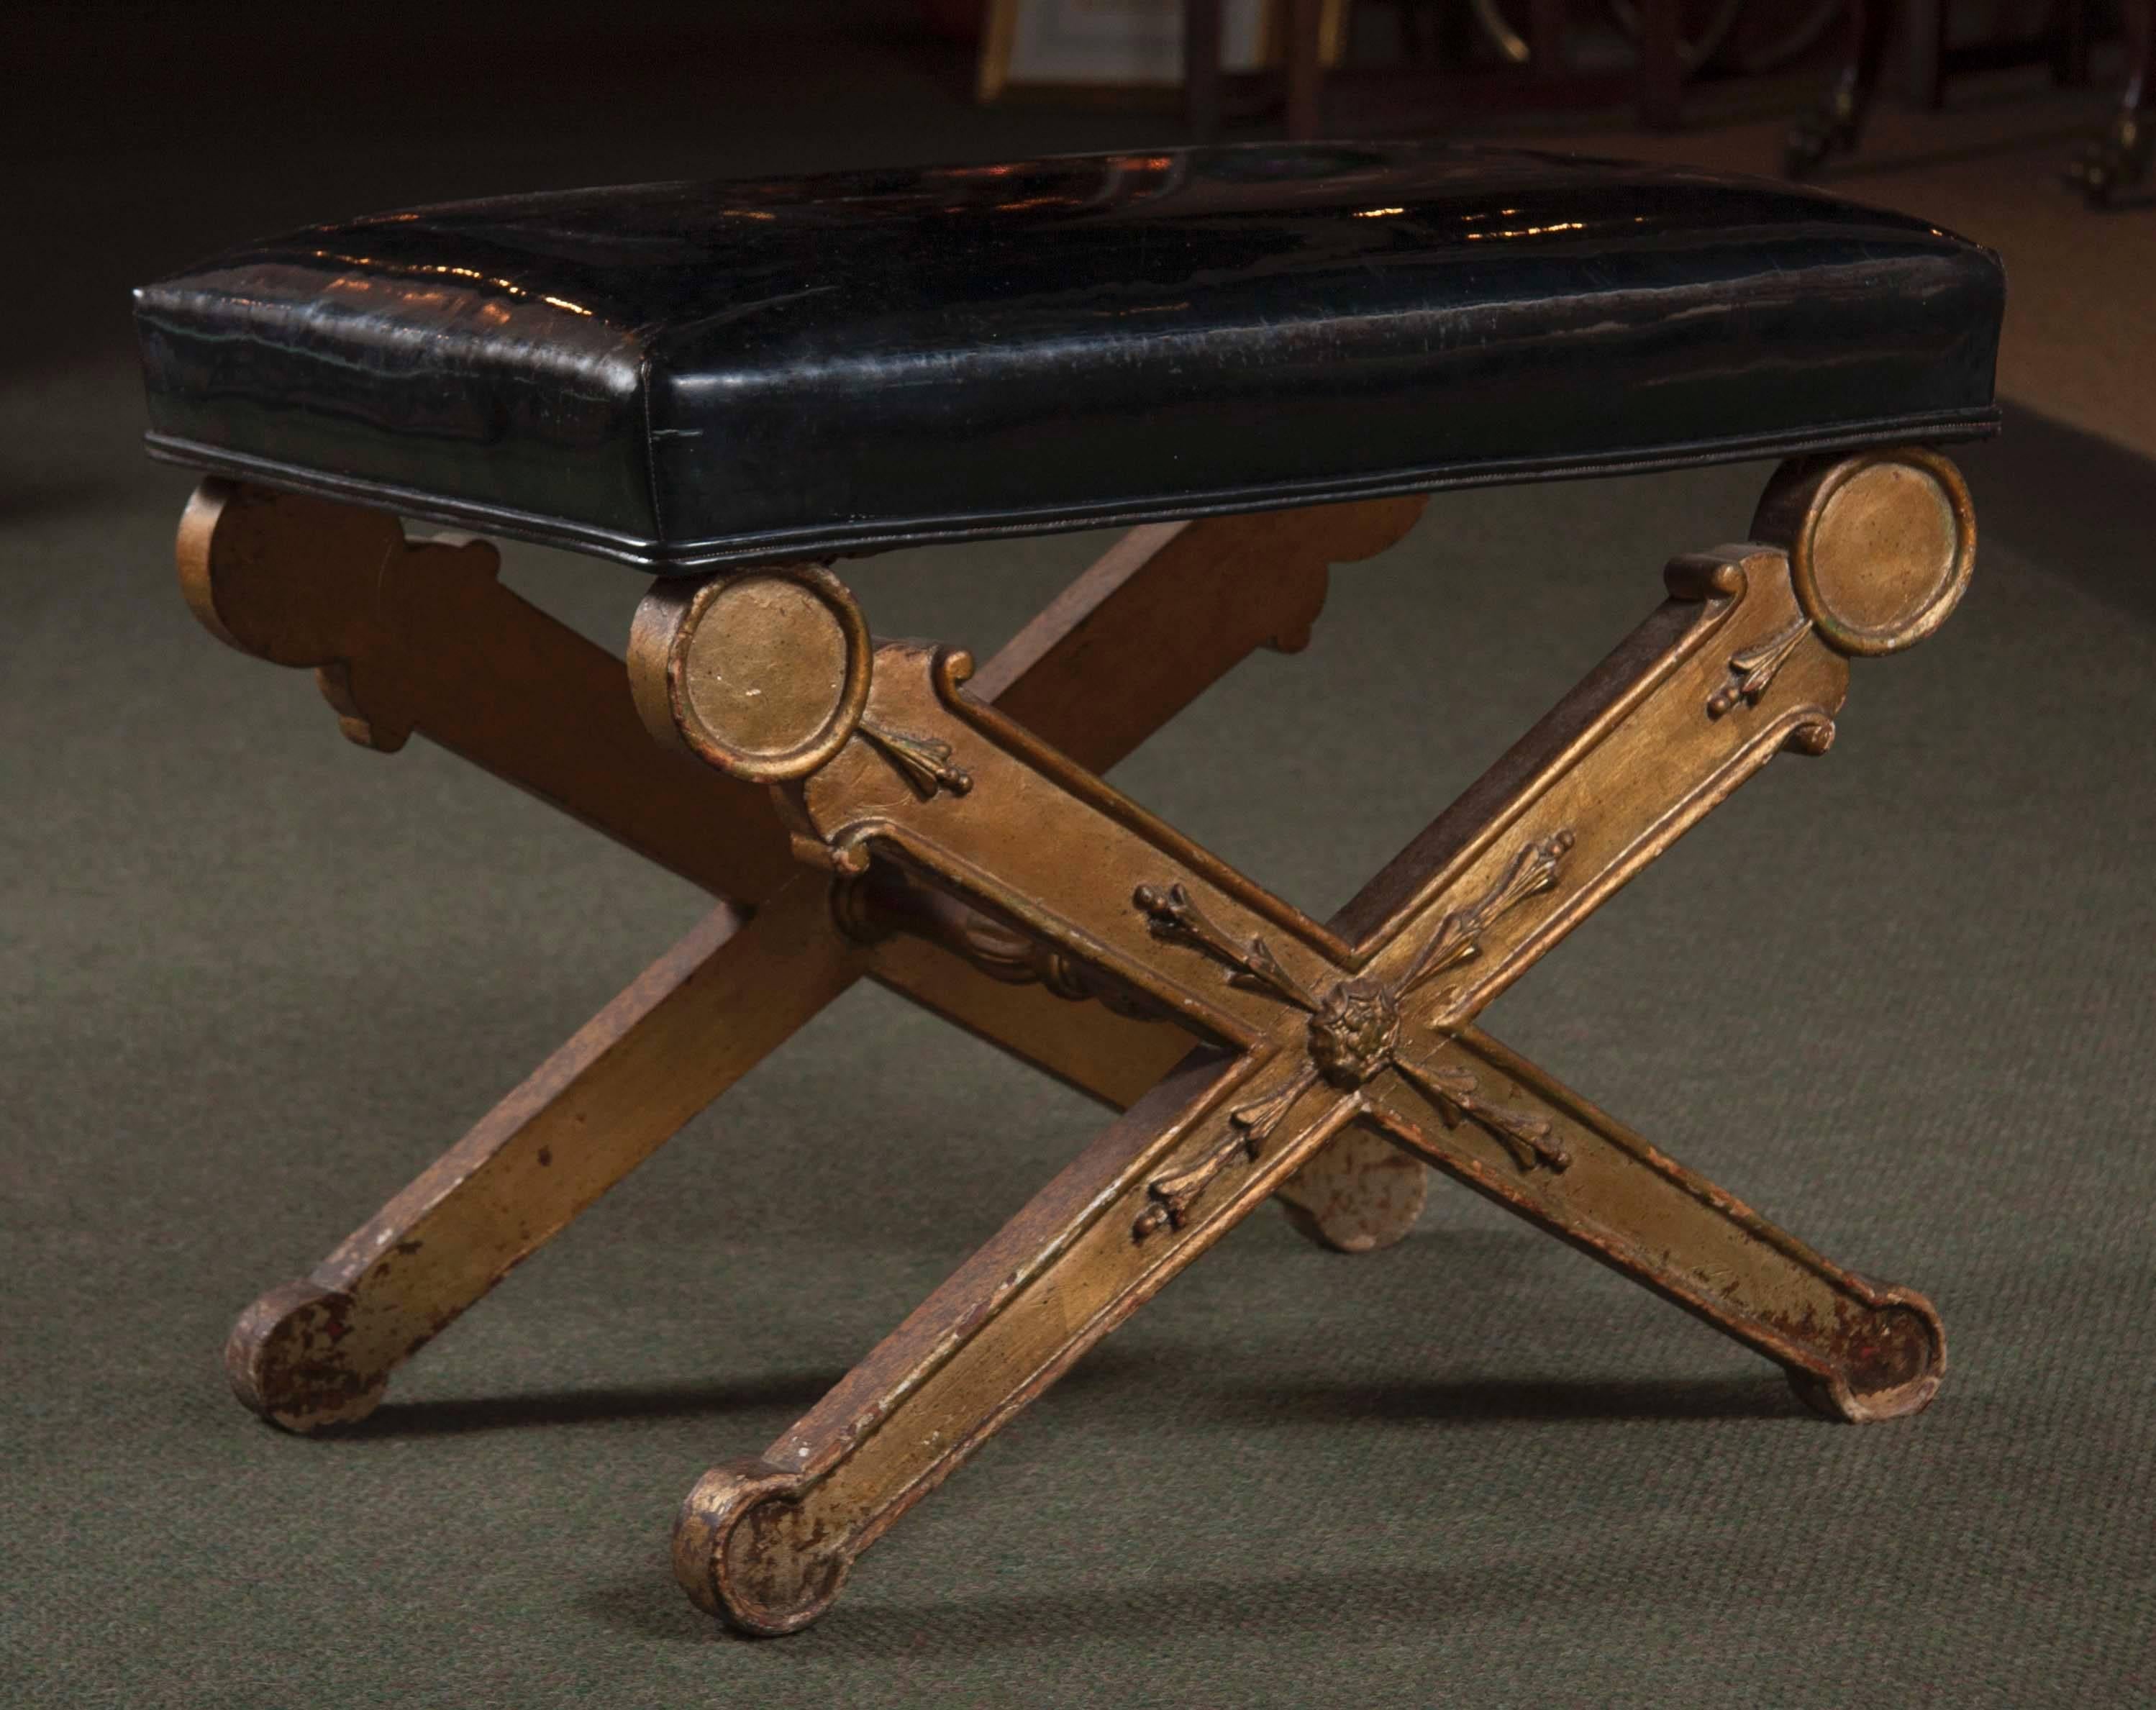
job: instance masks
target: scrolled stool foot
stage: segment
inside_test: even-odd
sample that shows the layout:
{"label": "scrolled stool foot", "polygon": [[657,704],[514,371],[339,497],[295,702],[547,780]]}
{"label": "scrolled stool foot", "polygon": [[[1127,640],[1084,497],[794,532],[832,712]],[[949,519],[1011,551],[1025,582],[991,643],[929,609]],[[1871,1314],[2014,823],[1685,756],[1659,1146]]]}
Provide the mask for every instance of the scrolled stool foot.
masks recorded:
{"label": "scrolled stool foot", "polygon": [[790,1524],[804,1480],[761,1460],[747,1458],[707,1471],[684,1501],[673,1530],[672,1557],[675,1577],[692,1602],[751,1637],[779,1636],[799,1631],[820,1617],[834,1602],[851,1566],[850,1556],[820,1553]]}
{"label": "scrolled stool foot", "polygon": [[1849,1367],[1830,1374],[1791,1369],[1788,1374],[1792,1389],[1808,1407],[1829,1420],[1855,1424],[1874,1423],[1919,1414],[1934,1400],[1947,1369],[1946,1338],[1940,1317],[1928,1298],[1912,1290],[1893,1288],[1880,1291],[1881,1307],[1870,1325],[1851,1338]]}
{"label": "scrolled stool foot", "polygon": [[386,1390],[387,1372],[356,1366],[340,1349],[349,1331],[353,1303],[350,1297],[302,1279],[272,1290],[251,1305],[238,1320],[226,1343],[223,1363],[233,1391],[241,1403],[265,1420],[300,1434],[357,1421],[372,1413]]}

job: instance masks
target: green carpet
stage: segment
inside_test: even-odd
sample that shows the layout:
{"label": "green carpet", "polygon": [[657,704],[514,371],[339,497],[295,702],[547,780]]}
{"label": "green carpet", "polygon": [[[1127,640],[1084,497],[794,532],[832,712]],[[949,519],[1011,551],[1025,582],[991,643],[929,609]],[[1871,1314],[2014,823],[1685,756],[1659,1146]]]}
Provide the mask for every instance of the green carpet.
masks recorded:
{"label": "green carpet", "polygon": [[[1852,1430],[1803,1413],[1771,1368],[1580,1257],[1442,1183],[1416,1237],[1363,1260],[1319,1253],[1266,1210],[1137,1317],[867,1555],[833,1615],[793,1641],[741,1642],[688,1607],[663,1559],[674,1506],[706,1466],[767,1445],[1077,1148],[1102,1114],[875,989],[858,988],[408,1369],[367,1426],[313,1442],[260,1426],[228,1398],[217,1359],[230,1319],[262,1288],[305,1271],[696,917],[692,891],[422,742],[391,758],[346,746],[311,683],[212,644],[172,588],[170,537],[188,481],[144,462],[118,287],[255,226],[495,184],[633,176],[698,116],[670,109],[648,136],[436,159],[410,124],[356,152],[365,88],[328,82],[345,140],[223,161],[219,107],[172,158],[132,141],[40,181],[38,193],[119,218],[102,251],[57,241],[49,342],[9,334],[0,427],[0,1703],[66,1706],[647,1705],[2128,1705],[2156,1700],[2155,903],[2156,468],[2024,413],[1968,463],[1986,535],[1973,593],[1935,642],[1859,669],[1832,754],[1778,761],[1491,1012],[1492,1030],[1838,1261],[1931,1293],[1948,1321],[1953,1367],[1939,1402],[1917,1420]],[[1445,496],[1387,557],[1342,570],[1309,651],[1255,660],[1116,773],[1137,797],[1312,911],[1332,908],[1656,601],[1666,557],[1742,536],[1763,469]],[[993,647],[1100,544],[1075,538],[878,558],[849,573],[875,626]],[[1000,114],[962,141],[916,122],[927,97],[794,146],[726,112],[689,169],[999,150],[1033,122]],[[617,646],[641,582],[613,568],[512,548],[516,584]],[[1121,122],[1096,114],[1026,133],[1077,146]]]}

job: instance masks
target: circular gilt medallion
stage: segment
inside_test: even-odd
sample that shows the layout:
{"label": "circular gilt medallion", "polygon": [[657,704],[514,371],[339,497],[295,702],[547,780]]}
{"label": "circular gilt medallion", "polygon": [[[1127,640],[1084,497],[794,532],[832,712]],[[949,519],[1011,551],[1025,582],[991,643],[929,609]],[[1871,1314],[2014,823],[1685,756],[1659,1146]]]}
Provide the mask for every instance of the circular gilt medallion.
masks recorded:
{"label": "circular gilt medallion", "polygon": [[1845,655],[1875,655],[1898,651],[1933,634],[1950,614],[1966,586],[1973,567],[1976,537],[1973,510],[1966,488],[1951,463],[1931,452],[1912,449],[1849,460],[1823,480],[1790,546],[1791,577],[1801,604],[1827,640]]}
{"label": "circular gilt medallion", "polygon": [[684,609],[673,599],[647,599],[664,628],[666,711],[691,747],[706,760],[738,778],[762,783],[803,776],[820,768],[844,745],[860,721],[869,691],[871,648],[865,624],[850,597],[834,577],[814,567],[793,567],[716,578],[699,588]]}

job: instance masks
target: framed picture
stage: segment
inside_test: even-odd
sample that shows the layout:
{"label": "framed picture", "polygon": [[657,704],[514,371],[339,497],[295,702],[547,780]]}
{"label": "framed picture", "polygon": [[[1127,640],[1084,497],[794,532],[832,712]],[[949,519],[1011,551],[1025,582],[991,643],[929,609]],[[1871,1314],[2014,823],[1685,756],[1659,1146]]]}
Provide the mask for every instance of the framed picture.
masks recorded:
{"label": "framed picture", "polygon": [[[993,100],[1013,87],[1109,90],[1178,86],[1182,81],[1183,14],[1180,0],[991,0],[981,57],[978,93],[983,100]],[[1229,73],[1257,69],[1278,62],[1283,31],[1277,0],[1222,0],[1222,69]],[[1337,63],[1344,34],[1348,0],[1325,0],[1322,39],[1327,63]]]}

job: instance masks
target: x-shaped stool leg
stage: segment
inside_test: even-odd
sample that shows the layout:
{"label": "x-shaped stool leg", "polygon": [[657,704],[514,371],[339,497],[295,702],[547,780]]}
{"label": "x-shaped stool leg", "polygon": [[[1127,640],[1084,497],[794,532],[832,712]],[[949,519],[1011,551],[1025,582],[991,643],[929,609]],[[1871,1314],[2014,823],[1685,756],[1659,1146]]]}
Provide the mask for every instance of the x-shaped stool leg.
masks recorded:
{"label": "x-shaped stool leg", "polygon": [[[916,935],[861,944],[839,930],[824,879],[797,868],[764,789],[662,752],[638,721],[622,661],[523,600],[498,580],[499,558],[486,542],[449,537],[408,542],[393,516],[213,480],[200,487],[179,531],[179,572],[190,606],[221,639],[275,663],[313,668],[350,738],[389,752],[420,732],[726,901],[306,1277],[270,1291],[241,1316],[226,1351],[235,1392],[262,1416],[298,1430],[352,1421],[377,1404],[391,1373],[843,990],[870,977],[1120,1109],[1143,1093],[1188,1050],[1191,1036],[1172,1024],[1060,1004],[1021,965],[997,963],[988,923],[969,917],[948,922],[968,960]],[[1324,603],[1327,564],[1370,557],[1404,535],[1423,505],[1414,497],[1132,530],[985,668],[980,686],[1015,716],[1096,769],[1112,765],[1258,646],[1298,647]],[[1382,1244],[1406,1231],[1421,1203],[1424,1171],[1353,1138],[1321,1158],[1282,1196],[1307,1234],[1350,1250]]]}
{"label": "x-shaped stool leg", "polygon": [[1974,560],[1974,525],[1959,475],[1933,453],[1903,451],[1785,465],[1763,502],[1752,543],[1673,562],[1666,603],[1328,926],[1296,911],[963,690],[971,663],[961,651],[904,642],[874,646],[850,594],[828,572],[806,567],[657,586],[639,614],[630,669],[647,724],[735,777],[770,782],[803,857],[838,875],[860,930],[933,920],[934,906],[891,901],[924,888],[982,913],[1029,947],[1059,991],[1162,1015],[1212,1041],[1127,1112],[762,1458],[716,1468],[688,1497],[675,1535],[676,1574],[696,1601],[752,1633],[795,1631],[829,1607],[858,1554],[993,1432],[1337,1135],[1367,1127],[1779,1362],[1817,1405],[1852,1421],[1913,1413],[1935,1393],[1946,1359],[1939,1318],[1921,1295],[1874,1285],[1830,1263],[1475,1030],[1473,1018],[1581,920],[1783,747],[1823,752],[1846,690],[1846,655],[1896,651],[1936,629],[1958,598]]}

